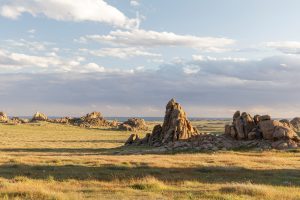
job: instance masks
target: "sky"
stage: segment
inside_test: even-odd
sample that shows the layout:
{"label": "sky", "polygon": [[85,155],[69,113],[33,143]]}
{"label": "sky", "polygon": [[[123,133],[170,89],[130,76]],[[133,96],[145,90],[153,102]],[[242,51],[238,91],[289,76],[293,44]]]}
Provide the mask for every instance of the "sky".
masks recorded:
{"label": "sky", "polygon": [[296,24],[300,19],[300,1],[296,0],[192,0],[188,1],[178,0],[63,0],[0,0],[0,110],[15,116],[31,115],[37,111],[53,116],[79,116],[92,111],[100,111],[105,116],[163,116],[166,103],[174,97],[184,108],[190,117],[231,117],[236,110],[246,111],[252,114],[270,114],[275,117],[290,118],[300,115],[300,26]]}

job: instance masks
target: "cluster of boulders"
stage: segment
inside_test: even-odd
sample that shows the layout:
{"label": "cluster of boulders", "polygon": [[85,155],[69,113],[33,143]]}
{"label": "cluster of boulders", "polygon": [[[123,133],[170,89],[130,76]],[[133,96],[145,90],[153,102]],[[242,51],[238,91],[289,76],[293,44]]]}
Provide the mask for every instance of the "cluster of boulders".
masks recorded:
{"label": "cluster of boulders", "polygon": [[119,131],[120,130],[131,131],[147,131],[148,129],[148,127],[144,119],[136,118],[131,118],[129,119],[118,126]]}
{"label": "cluster of boulders", "polygon": [[86,115],[82,117],[78,118],[65,117],[53,119],[48,118],[45,114],[40,112],[36,112],[30,120],[28,119],[22,119],[17,117],[13,117],[10,119],[4,112],[0,112],[0,123],[4,123],[11,124],[15,125],[20,124],[32,122],[44,122],[42,121],[53,123],[65,124],[83,127],[87,128],[98,127],[113,127],[117,128],[119,124],[117,121],[114,121],[110,122],[105,119],[102,116],[100,112],[93,112]]}
{"label": "cluster of boulders", "polygon": [[70,124],[70,123],[72,119],[71,117],[61,117],[63,118],[48,119],[47,121],[52,123],[65,124]]}
{"label": "cluster of boulders", "polygon": [[89,128],[108,127],[116,127],[118,126],[118,122],[115,121],[111,122],[107,121],[102,115],[100,112],[93,112],[86,114],[86,115],[79,118],[63,117],[64,118],[51,119],[47,120],[48,122],[55,123],[72,125],[81,127],[85,128]]}
{"label": "cluster of boulders", "polygon": [[271,141],[274,148],[292,148],[297,147],[300,142],[300,139],[295,131],[295,127],[287,120],[274,120],[268,115],[261,116],[257,115],[253,117],[249,114],[245,112],[241,113],[237,110],[233,116],[233,120],[231,125],[225,125],[225,134],[230,136],[235,139],[242,140],[248,140],[261,139]]}
{"label": "cluster of boulders", "polygon": [[[225,126],[225,134],[220,134],[198,133],[198,130],[192,126],[181,106],[173,99],[166,105],[166,111],[163,125],[156,125],[151,133],[146,134],[145,138],[141,138],[136,134],[132,134],[125,143],[125,145],[145,145],[158,147],[164,151],[171,150],[195,149],[200,150],[213,150],[211,151],[244,148],[270,149],[274,148],[279,149],[295,148],[300,147],[300,139],[294,130],[296,129],[293,124],[296,120],[292,121],[284,120],[272,120],[270,116],[266,115],[262,116],[257,115],[253,117],[247,113],[241,113],[238,111],[234,114],[232,124]],[[300,128],[300,123],[297,123]]]}
{"label": "cluster of boulders", "polygon": [[146,144],[152,146],[159,146],[177,141],[189,139],[190,138],[198,133],[197,129],[193,127],[187,117],[185,112],[179,103],[176,102],[174,98],[167,103],[166,110],[163,125],[156,125],[153,130],[152,134],[148,134],[142,139],[139,138],[137,134],[132,134],[128,139],[125,145],[130,145],[134,144],[139,145],[144,145]]}
{"label": "cluster of boulders", "polygon": [[7,113],[1,112],[0,113],[0,123],[4,123],[14,125],[26,123],[28,123],[29,120],[25,119],[23,119],[16,117],[9,118],[6,114]]}
{"label": "cluster of boulders", "polygon": [[80,118],[74,118],[70,120],[69,119],[70,124],[86,128],[101,127],[110,127],[111,125],[111,123],[102,117],[101,113],[99,112],[91,112],[93,113],[88,113],[88,114]]}

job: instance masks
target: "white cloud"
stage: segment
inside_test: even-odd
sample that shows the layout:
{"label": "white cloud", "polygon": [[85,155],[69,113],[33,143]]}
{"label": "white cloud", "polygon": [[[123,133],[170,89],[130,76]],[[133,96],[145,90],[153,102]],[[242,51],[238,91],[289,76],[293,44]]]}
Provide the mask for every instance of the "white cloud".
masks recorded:
{"label": "white cloud", "polygon": [[129,47],[125,47],[127,48],[104,48],[99,50],[95,50],[81,49],[81,51],[86,52],[87,52],[92,55],[100,57],[114,57],[122,59],[126,59],[134,57],[142,56],[147,57],[161,57],[161,55],[160,54],[152,53],[148,52],[141,48]]}
{"label": "white cloud", "polygon": [[130,3],[130,5],[134,7],[138,7],[140,4],[138,0],[131,0]]}
{"label": "white cloud", "polygon": [[84,65],[80,72],[105,72],[105,68],[101,66],[97,65],[99,64],[93,63],[89,63],[85,65]]}
{"label": "white cloud", "polygon": [[92,62],[88,62],[85,57],[79,56],[68,58],[60,56],[55,52],[47,52],[44,56],[40,55],[33,55],[22,53],[17,53],[2,49],[0,49],[0,73],[33,73],[37,74],[42,73],[64,73],[68,72],[77,73],[94,73],[92,72],[111,74],[132,74],[143,71],[145,69],[140,66],[136,68],[127,69],[117,68],[106,68],[96,63]]}
{"label": "white cloud", "polygon": [[120,11],[116,8],[110,5],[103,0],[65,0],[61,1],[57,0],[16,0],[10,0],[9,2],[5,3],[6,2],[0,3],[0,14],[4,17],[13,19],[17,19],[24,13],[30,14],[35,17],[42,14],[48,18],[61,21],[74,21],[78,22],[83,21],[90,21],[101,22],[124,28],[135,28],[139,20],[135,19],[130,19],[127,17]]}
{"label": "white cloud", "polygon": [[221,58],[217,57],[206,56],[200,55],[193,55],[192,57],[194,61],[225,61],[240,62],[244,62],[248,60],[249,59],[244,58],[228,57],[219,57]]}
{"label": "white cloud", "polygon": [[28,33],[35,34],[36,32],[36,30],[35,29],[31,29],[27,31]]}
{"label": "white cloud", "polygon": [[44,42],[35,41],[31,41],[23,39],[18,39],[20,40],[7,40],[3,41],[6,42],[8,46],[16,49],[17,48],[24,51],[43,51],[47,50],[47,47],[53,45],[54,45],[54,43]]}
{"label": "white cloud", "polygon": [[80,58],[78,61],[76,58],[70,59],[64,59],[60,57],[55,53],[49,53],[45,56],[30,55],[28,54],[11,52],[6,50],[0,49],[0,67],[2,70],[2,72],[32,72],[36,73],[41,72],[61,72],[72,71],[76,67],[80,65]]}
{"label": "white cloud", "polygon": [[282,53],[291,54],[300,54],[300,42],[294,41],[283,41],[279,42],[269,42],[265,43],[265,46],[269,48],[275,49],[282,52]]}
{"label": "white cloud", "polygon": [[235,43],[235,41],[231,39],[224,38],[208,37],[201,37],[189,35],[180,35],[170,32],[164,32],[148,31],[140,29],[134,29],[136,30],[126,31],[119,30],[115,31],[111,31],[109,35],[89,35],[82,37],[77,41],[86,42],[89,40],[96,41],[100,43],[109,43],[115,45],[131,46],[148,47],[158,47],[162,46],[179,47],[186,47],[193,48],[210,52],[216,52],[225,50],[226,47]]}

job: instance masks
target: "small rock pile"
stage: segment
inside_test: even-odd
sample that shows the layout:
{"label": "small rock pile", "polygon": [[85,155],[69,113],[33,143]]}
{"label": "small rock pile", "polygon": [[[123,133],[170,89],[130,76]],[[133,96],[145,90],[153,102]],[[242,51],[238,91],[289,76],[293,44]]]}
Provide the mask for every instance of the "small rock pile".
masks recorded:
{"label": "small rock pile", "polygon": [[30,121],[28,119],[24,119],[17,117],[12,117],[7,123],[12,125],[16,125],[28,123]]}
{"label": "small rock pile", "polygon": [[118,129],[128,131],[147,131],[148,129],[147,125],[144,119],[135,118],[131,118],[129,119],[123,123],[118,126]]}
{"label": "small rock pile", "polygon": [[70,124],[70,123],[72,119],[73,118],[67,117],[61,117],[63,118],[50,119],[47,121],[51,123],[66,124]]}
{"label": "small rock pile", "polygon": [[261,139],[273,142],[272,143],[272,147],[278,149],[289,148],[293,148],[298,147],[298,144],[300,144],[300,139],[294,129],[293,125],[287,120],[282,120],[278,121],[276,120],[272,120],[270,116],[266,115],[262,116],[256,115],[253,117],[249,114],[244,111],[241,115],[240,111],[236,111],[233,116],[233,120],[231,125],[225,125],[225,135],[231,136],[233,138],[239,140],[250,140]]}
{"label": "small rock pile", "polygon": [[166,111],[163,125],[156,125],[153,130],[151,134],[147,134],[145,138],[141,139],[136,134],[132,134],[128,139],[125,145],[133,145],[131,144],[142,145],[159,146],[181,140],[185,140],[190,138],[198,133],[197,129],[193,127],[187,117],[185,112],[179,103],[178,103],[173,99],[168,102],[166,107]]}
{"label": "small rock pile", "polygon": [[86,128],[101,127],[111,127],[112,125],[112,123],[108,121],[103,118],[100,112],[94,112],[87,114],[87,115],[80,118],[74,118],[69,120],[69,122],[70,124]]}

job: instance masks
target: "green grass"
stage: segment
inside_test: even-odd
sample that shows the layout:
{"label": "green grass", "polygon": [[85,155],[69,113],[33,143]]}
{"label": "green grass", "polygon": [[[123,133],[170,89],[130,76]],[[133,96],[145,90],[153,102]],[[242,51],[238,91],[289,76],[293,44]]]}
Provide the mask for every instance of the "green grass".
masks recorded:
{"label": "green grass", "polygon": [[[264,152],[250,151],[223,151],[211,153],[195,152],[151,153],[152,147],[126,147],[122,146],[131,133],[122,131],[107,129],[85,129],[77,127],[54,124],[42,123],[13,126],[0,124],[0,199],[148,199],[229,199],[285,199],[300,200],[300,151],[268,151]],[[221,133],[226,121],[198,121],[193,123],[196,127],[201,127],[210,132]],[[140,132],[142,136],[147,132]]]}

